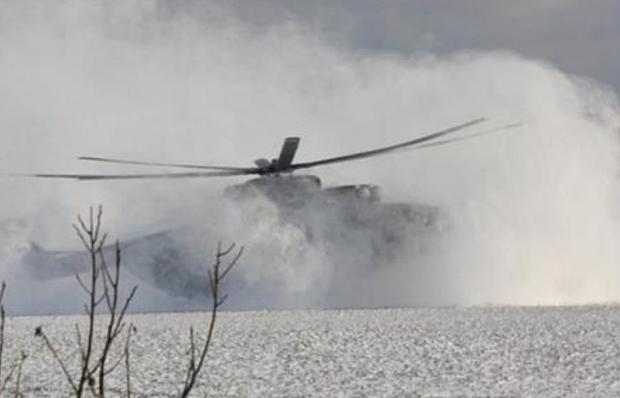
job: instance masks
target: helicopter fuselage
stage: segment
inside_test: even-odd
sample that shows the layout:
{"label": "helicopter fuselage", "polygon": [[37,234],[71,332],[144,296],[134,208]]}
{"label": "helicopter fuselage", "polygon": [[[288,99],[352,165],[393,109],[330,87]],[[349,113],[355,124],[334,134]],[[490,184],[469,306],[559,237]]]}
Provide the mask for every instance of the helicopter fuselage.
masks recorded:
{"label": "helicopter fuselage", "polygon": [[260,177],[227,187],[224,192],[226,197],[241,206],[245,203],[264,198],[274,205],[285,218],[307,223],[314,218],[307,215],[320,215],[323,219],[326,214],[332,218],[337,218],[354,228],[374,228],[380,226],[385,229],[404,227],[417,232],[430,229],[435,230],[439,224],[439,208],[421,203],[386,203],[381,200],[380,187],[372,184],[351,184],[324,188],[319,177],[312,175],[300,175],[286,174]]}
{"label": "helicopter fuselage", "polygon": [[259,195],[263,195],[277,204],[286,205],[304,205],[317,200],[358,202],[377,203],[381,200],[379,187],[371,184],[346,185],[323,188],[321,179],[314,175],[279,174],[265,176],[249,180],[243,183],[230,186],[226,188],[224,193],[226,197],[236,200],[252,199]]}

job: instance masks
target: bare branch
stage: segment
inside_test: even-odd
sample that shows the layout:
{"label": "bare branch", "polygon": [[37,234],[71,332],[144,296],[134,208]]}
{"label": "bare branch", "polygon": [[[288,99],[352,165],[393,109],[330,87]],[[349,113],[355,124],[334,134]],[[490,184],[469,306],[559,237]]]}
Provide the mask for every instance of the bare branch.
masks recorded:
{"label": "bare branch", "polygon": [[236,244],[234,242],[226,249],[222,251],[221,248],[221,241],[220,243],[217,256],[221,258],[224,257],[226,257],[236,246]]}
{"label": "bare branch", "polygon": [[212,298],[211,317],[209,323],[207,335],[198,354],[198,358],[196,361],[196,352],[193,328],[190,327],[190,357],[184,386],[179,396],[183,398],[187,398],[193,389],[203,366],[212,340],[216,319],[218,309],[227,298],[227,294],[220,298],[219,294],[220,290],[220,283],[238,261],[243,252],[243,247],[240,248],[231,261],[224,268],[224,272],[221,271],[222,259],[233,252],[236,246],[234,242],[227,248],[223,250],[221,242],[218,242],[217,251],[215,258],[215,262],[207,272]]}
{"label": "bare branch", "polygon": [[93,208],[92,205],[89,209],[89,222],[88,227],[80,216],[78,216],[78,221],[82,229],[81,233],[89,237],[88,244],[86,250],[89,255],[91,272],[89,295],[87,307],[88,322],[88,326],[86,334],[87,336],[85,348],[84,362],[81,369],[76,395],[81,398],[85,387],[93,389],[92,376],[91,377],[92,370],[90,369],[93,352],[95,321],[95,309],[104,296],[97,298],[97,283],[99,275],[97,264],[96,248],[99,243],[94,238],[94,231],[100,227],[100,225],[94,225]]}
{"label": "bare branch", "polygon": [[[6,285],[5,281],[2,281],[0,289],[0,379],[1,381],[2,373],[1,375],[3,358],[4,348],[4,341],[5,319],[6,315],[3,303],[4,294],[6,289]],[[0,391],[5,387],[5,383],[0,384]]]}
{"label": "bare branch", "polygon": [[90,295],[90,292],[83,281],[82,280],[80,276],[76,272],[75,276],[80,286],[84,292],[88,295]]}
{"label": "bare branch", "polygon": [[107,233],[104,233],[102,237],[99,241],[99,244],[97,245],[96,252],[102,252],[104,247],[107,242],[106,242],[108,235]]}
{"label": "bare branch", "polygon": [[212,270],[208,270],[207,275],[208,273],[208,277],[210,290],[212,293],[216,291],[216,282],[212,274]]}
{"label": "bare branch", "polygon": [[[99,252],[101,266],[104,277],[103,282],[106,300],[109,311],[109,316],[103,343],[103,347],[96,366],[93,368],[92,375],[97,371],[98,373],[98,395],[103,397],[105,393],[105,380],[106,376],[115,371],[122,363],[124,356],[128,354],[128,347],[126,347],[126,353],[120,357],[110,366],[106,368],[106,363],[111,349],[117,337],[122,333],[125,326],[124,318],[131,302],[133,299],[137,290],[137,286],[133,287],[130,293],[125,300],[122,307],[119,310],[120,278],[122,257],[121,254],[120,243],[116,240],[115,247],[115,265],[112,272],[105,259],[103,252]],[[126,344],[129,344],[131,331],[129,329]],[[128,365],[127,358],[125,360],[126,367]]]}
{"label": "bare branch", "polygon": [[[104,295],[106,302],[107,307],[109,312],[112,313],[114,304],[110,295],[110,287],[107,285],[111,284],[109,272],[103,254],[100,253],[101,259],[100,263],[103,270],[103,279],[102,277],[104,291]],[[114,286],[111,287],[114,288]]]}
{"label": "bare branch", "polygon": [[190,356],[188,367],[186,373],[186,377],[184,383],[185,386],[189,384],[191,380],[193,374],[195,370],[196,356],[195,343],[194,334],[194,330],[192,326],[190,326],[189,331],[189,338],[190,346],[188,352]]}
{"label": "bare branch", "polygon": [[114,285],[114,279],[111,274],[105,256],[102,251],[99,252],[100,264],[100,268],[102,269],[104,277],[104,283],[109,283],[110,285]]}
{"label": "bare branch", "polygon": [[89,207],[89,226],[87,229],[88,233],[92,241],[93,233],[94,229],[95,229],[94,225],[93,210],[93,206]]}
{"label": "bare branch", "polygon": [[78,324],[76,322],[75,326],[76,332],[76,338],[81,357],[81,361],[82,367],[85,362],[85,350],[83,345],[81,332]]}
{"label": "bare branch", "polygon": [[106,297],[105,293],[102,293],[102,294],[99,298],[95,300],[94,305],[94,307],[97,307]]}
{"label": "bare branch", "polygon": [[23,365],[26,360],[28,356],[24,351],[21,351],[21,353],[19,361],[17,365],[17,373],[15,391],[14,397],[16,398],[20,398],[22,397],[21,390],[21,381],[22,371]]}
{"label": "bare branch", "polygon": [[[102,207],[100,204],[98,207],[97,217],[96,222],[94,228],[93,239],[92,237],[93,242],[98,242],[99,240],[99,235],[101,227],[102,221],[101,223],[102,213]],[[92,206],[91,208],[91,228],[92,226]]]}
{"label": "bare branch", "polygon": [[195,361],[196,357],[195,342],[194,331],[193,327],[190,327],[190,369],[195,369]]}
{"label": "bare branch", "polygon": [[137,331],[136,327],[131,323],[128,329],[124,350],[124,354],[126,371],[126,390],[127,398],[131,398],[132,389],[131,388],[131,379],[130,356],[130,345],[131,335]]}
{"label": "bare branch", "polygon": [[[89,251],[89,244],[79,227],[75,224],[71,225],[73,226],[74,230],[83,244],[87,251],[88,249]],[[83,222],[80,221],[80,224],[83,225]]]}
{"label": "bare branch", "polygon": [[79,224],[79,228],[77,227],[80,231],[83,231],[88,232],[89,230],[89,229],[85,224],[81,216],[82,215],[77,215],[77,219]]}
{"label": "bare branch", "polygon": [[221,274],[220,279],[223,280],[229,272],[237,263],[241,257],[244,251],[244,247],[242,246],[238,251],[234,258],[233,259],[224,270]]}
{"label": "bare branch", "polygon": [[130,304],[134,297],[136,292],[137,292],[138,287],[137,285],[132,288],[132,289],[124,304],[122,310],[121,308],[120,314],[118,318],[118,322],[119,326],[121,324]]}
{"label": "bare branch", "polygon": [[226,293],[221,299],[217,301],[217,307],[220,307],[225,301],[228,297],[228,296]]}
{"label": "bare branch", "polygon": [[120,356],[119,356],[113,364],[108,368],[104,371],[104,375],[106,375],[106,376],[110,374],[120,366],[124,361],[124,354]]}
{"label": "bare branch", "polygon": [[2,396],[2,395],[6,389],[6,387],[12,378],[14,373],[16,369],[16,367],[15,365],[10,368],[8,373],[2,382],[2,386],[0,388],[0,396]]}
{"label": "bare branch", "polygon": [[44,343],[48,349],[52,354],[54,358],[59,365],[71,387],[77,396],[78,393],[78,388],[75,383],[63,360],[43,330],[42,326],[38,326],[35,330],[35,336],[43,339]]}

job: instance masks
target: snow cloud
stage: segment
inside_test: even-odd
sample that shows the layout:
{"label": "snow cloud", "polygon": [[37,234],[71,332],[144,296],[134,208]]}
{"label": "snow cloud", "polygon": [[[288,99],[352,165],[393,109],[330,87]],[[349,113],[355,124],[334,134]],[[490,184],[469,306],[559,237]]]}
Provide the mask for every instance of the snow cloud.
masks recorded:
{"label": "snow cloud", "polygon": [[[420,43],[429,45],[427,52],[406,54],[354,50],[333,42],[333,36],[295,17],[251,23],[237,7],[220,4],[141,1],[88,2],[67,0],[62,2],[3,1],[0,16],[0,167],[4,172],[116,172],[128,169],[75,161],[77,155],[102,155],[149,160],[249,165],[254,158],[275,155],[284,136],[302,136],[298,159],[307,160],[386,145],[486,115],[494,126],[521,120],[521,129],[457,144],[315,170],[327,185],[354,183],[381,184],[386,200],[437,204],[452,222],[433,253],[423,258],[403,256],[384,270],[360,280],[353,265],[332,264],[318,253],[307,272],[295,272],[294,264],[278,264],[277,273],[285,301],[287,288],[294,287],[296,304],[314,304],[316,291],[329,276],[331,289],[345,292],[326,305],[386,305],[507,303],[512,304],[544,304],[616,301],[620,298],[618,183],[618,101],[611,90],[586,78],[567,74],[545,62],[504,50],[432,52],[435,38],[422,32]],[[213,221],[210,206],[230,180],[83,183],[6,178],[1,180],[0,217],[4,220],[3,258],[9,258],[16,239],[37,241],[50,248],[79,248],[70,228],[75,213],[102,202],[110,231],[122,240],[190,220]],[[17,265],[5,259],[1,277],[9,279]],[[300,245],[290,233],[278,245]],[[263,268],[265,281],[275,281],[267,263]],[[17,288],[12,300],[26,300]]]}

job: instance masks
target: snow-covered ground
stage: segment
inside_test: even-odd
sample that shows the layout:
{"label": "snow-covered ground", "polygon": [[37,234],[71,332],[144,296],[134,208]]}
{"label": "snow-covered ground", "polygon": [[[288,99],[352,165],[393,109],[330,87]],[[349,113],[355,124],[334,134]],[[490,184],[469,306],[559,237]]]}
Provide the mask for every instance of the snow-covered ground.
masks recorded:
{"label": "snow-covered ground", "polygon": [[[221,313],[217,324],[213,350],[194,396],[227,397],[588,397],[620,397],[620,306],[589,306],[585,307],[508,307],[360,310],[245,312]],[[185,370],[188,329],[191,324],[199,331],[207,328],[207,313],[131,315],[130,319],[138,329],[132,348],[133,383],[135,395],[154,397],[173,396]],[[60,371],[43,345],[33,334],[35,326],[42,325],[53,340],[61,344],[63,356],[75,355],[74,324],[80,317],[21,317],[9,319],[7,349],[12,354],[24,348],[30,355],[25,365],[23,387],[26,397],[67,396],[67,385]],[[113,386],[123,386],[124,374],[122,370],[111,381]]]}

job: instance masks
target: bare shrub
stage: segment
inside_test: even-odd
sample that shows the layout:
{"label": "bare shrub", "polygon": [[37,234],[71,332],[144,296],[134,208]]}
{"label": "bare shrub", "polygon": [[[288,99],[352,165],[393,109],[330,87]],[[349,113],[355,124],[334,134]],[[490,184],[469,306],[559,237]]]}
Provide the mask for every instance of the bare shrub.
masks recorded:
{"label": "bare shrub", "polygon": [[[125,317],[138,286],[133,287],[125,300],[120,300],[120,283],[121,253],[119,241],[115,242],[115,261],[112,270],[108,265],[103,250],[106,242],[107,234],[101,232],[102,220],[102,209],[100,205],[95,216],[91,206],[87,224],[81,216],[77,217],[78,222],[72,226],[82,242],[89,257],[90,271],[86,282],[76,273],[76,279],[88,298],[83,308],[88,318],[87,330],[83,333],[78,324],[75,325],[76,339],[80,357],[80,368],[77,374],[71,372],[65,360],[41,327],[36,328],[35,335],[41,338],[61,369],[75,396],[82,397],[87,389],[95,396],[104,398],[106,390],[106,377],[124,363],[128,364],[130,337],[134,330],[132,326],[126,328]],[[107,322],[104,327],[105,333],[97,351],[95,341],[98,319],[95,314],[102,306],[107,313]],[[124,352],[113,362],[109,364],[110,353],[117,339],[125,329],[127,334]],[[127,374],[127,388],[130,388],[130,375]],[[125,371],[130,372],[127,365]]]}
{"label": "bare shrub", "polygon": [[[131,337],[137,330],[131,323],[126,327],[125,317],[138,286],[133,287],[125,300],[120,299],[120,275],[122,255],[119,242],[114,243],[115,259],[113,267],[108,266],[104,253],[107,234],[101,233],[102,219],[102,209],[100,205],[96,215],[91,207],[87,224],[80,215],[73,227],[84,246],[89,258],[89,273],[86,281],[76,273],[76,280],[88,298],[83,308],[88,318],[87,330],[83,333],[78,324],[75,325],[76,341],[80,358],[80,369],[76,372],[72,372],[66,361],[40,325],[35,330],[35,335],[43,340],[44,344],[62,371],[75,397],[83,397],[88,390],[95,397],[104,398],[106,393],[106,377],[124,363],[125,367],[125,393],[128,398],[132,396],[130,353]],[[223,249],[221,241],[218,245],[214,263],[208,270],[209,286],[212,301],[210,317],[207,333],[201,345],[197,346],[193,326],[189,330],[189,342],[187,370],[182,389],[178,397],[187,398],[194,388],[205,363],[212,341],[218,310],[228,297],[222,294],[222,283],[233,267],[237,264],[243,253],[243,247],[237,248],[235,242]],[[100,317],[94,316],[101,307],[107,314],[103,338],[100,344],[95,344],[96,332]],[[111,351],[122,332],[126,333],[122,354],[113,363],[108,364]],[[2,327],[0,331],[0,337],[3,337],[4,312],[2,308]],[[20,375],[22,361],[17,368]],[[0,359],[3,348],[0,344]]]}

